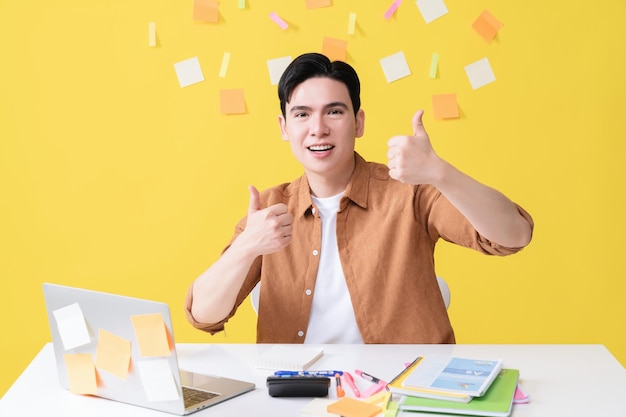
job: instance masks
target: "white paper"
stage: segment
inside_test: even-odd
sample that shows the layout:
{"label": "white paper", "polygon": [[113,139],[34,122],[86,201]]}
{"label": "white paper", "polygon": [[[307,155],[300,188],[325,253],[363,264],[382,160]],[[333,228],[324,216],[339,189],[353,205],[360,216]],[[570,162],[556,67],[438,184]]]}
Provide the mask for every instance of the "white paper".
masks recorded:
{"label": "white paper", "polygon": [[193,57],[188,59],[174,64],[174,66],[178,79],[181,88],[197,83],[204,81],[204,77],[201,69],[199,61],[197,57]]}
{"label": "white paper", "polygon": [[388,83],[392,82],[410,75],[411,73],[404,55],[405,54],[401,51],[394,54],[381,59],[379,60]]}
{"label": "white paper", "polygon": [[496,79],[489,62],[487,58],[484,58],[480,60],[468,65],[464,67],[468,78],[474,90],[483,86],[492,82]]}
{"label": "white paper", "polygon": [[56,320],[58,330],[65,350],[67,350],[90,343],[91,340],[84,316],[78,303],[75,303],[53,311],[53,314]]}
{"label": "white paper", "polygon": [[137,362],[139,373],[143,388],[148,400],[152,402],[165,401],[171,401],[179,399],[179,394],[169,363],[166,359],[158,359],[156,360],[146,360]]}
{"label": "white paper", "polygon": [[417,7],[418,7],[424,19],[427,24],[444,15],[448,13],[448,10],[443,0],[416,0]]}
{"label": "white paper", "polygon": [[292,56],[287,56],[283,57],[269,60],[267,62],[270,78],[271,85],[278,85],[280,78],[285,70],[292,60]]}

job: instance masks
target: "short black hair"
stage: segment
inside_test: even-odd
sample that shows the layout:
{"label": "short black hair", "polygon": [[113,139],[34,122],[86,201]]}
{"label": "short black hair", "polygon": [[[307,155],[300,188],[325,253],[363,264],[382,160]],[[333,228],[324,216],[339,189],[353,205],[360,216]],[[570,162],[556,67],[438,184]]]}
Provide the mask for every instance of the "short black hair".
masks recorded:
{"label": "short black hair", "polygon": [[317,53],[306,53],[299,56],[288,65],[281,77],[278,84],[278,95],[283,118],[286,114],[286,103],[289,101],[294,90],[297,86],[308,79],[317,77],[328,78],[341,82],[347,87],[354,110],[355,116],[360,108],[360,82],[357,74],[353,67],[342,61],[332,61],[324,55]]}

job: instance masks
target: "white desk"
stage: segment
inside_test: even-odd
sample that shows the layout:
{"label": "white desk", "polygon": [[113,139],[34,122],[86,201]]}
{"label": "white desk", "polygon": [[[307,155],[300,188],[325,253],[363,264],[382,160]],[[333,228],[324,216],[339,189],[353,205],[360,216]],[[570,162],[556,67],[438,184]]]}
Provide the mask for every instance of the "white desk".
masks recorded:
{"label": "white desk", "polygon": [[[519,369],[522,385],[532,398],[529,404],[514,405],[512,417],[576,417],[605,416],[626,417],[626,370],[603,345],[325,345],[325,355],[310,369],[363,370],[387,381],[402,369],[403,364],[416,356],[437,353],[474,357],[502,358],[505,367]],[[257,387],[254,391],[193,414],[194,417],[220,416],[298,416],[300,408],[312,399],[304,398],[272,398],[267,393],[265,378],[271,372],[256,370],[253,365],[256,356],[268,349],[270,345],[238,344],[178,344],[177,349],[181,368],[210,373],[256,382]],[[140,417],[169,416],[164,413],[114,402],[99,398],[74,395],[58,386],[52,345],[47,343],[0,401],[0,416],[89,417],[93,416]],[[369,382],[356,378],[359,386],[366,388]],[[351,391],[346,388],[346,395],[351,396]]]}

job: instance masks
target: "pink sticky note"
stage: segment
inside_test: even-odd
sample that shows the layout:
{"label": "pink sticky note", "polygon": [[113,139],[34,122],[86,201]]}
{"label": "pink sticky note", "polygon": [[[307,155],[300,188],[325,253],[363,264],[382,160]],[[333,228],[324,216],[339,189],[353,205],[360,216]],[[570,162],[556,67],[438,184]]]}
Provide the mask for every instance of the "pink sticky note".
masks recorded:
{"label": "pink sticky note", "polygon": [[390,19],[396,11],[401,3],[401,0],[395,0],[391,5],[386,12],[384,16],[386,19]]}
{"label": "pink sticky note", "polygon": [[269,16],[282,30],[286,30],[288,28],[288,24],[279,16],[274,12],[271,12]]}

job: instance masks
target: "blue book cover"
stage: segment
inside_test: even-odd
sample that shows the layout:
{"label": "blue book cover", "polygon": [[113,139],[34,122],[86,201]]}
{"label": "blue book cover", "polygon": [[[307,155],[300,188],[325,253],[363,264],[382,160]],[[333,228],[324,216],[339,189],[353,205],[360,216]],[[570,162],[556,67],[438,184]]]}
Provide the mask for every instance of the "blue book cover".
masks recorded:
{"label": "blue book cover", "polygon": [[449,392],[462,393],[475,397],[482,396],[496,377],[501,369],[502,365],[501,360],[491,360],[451,357],[427,356],[422,361],[403,382],[405,387],[436,389]]}

